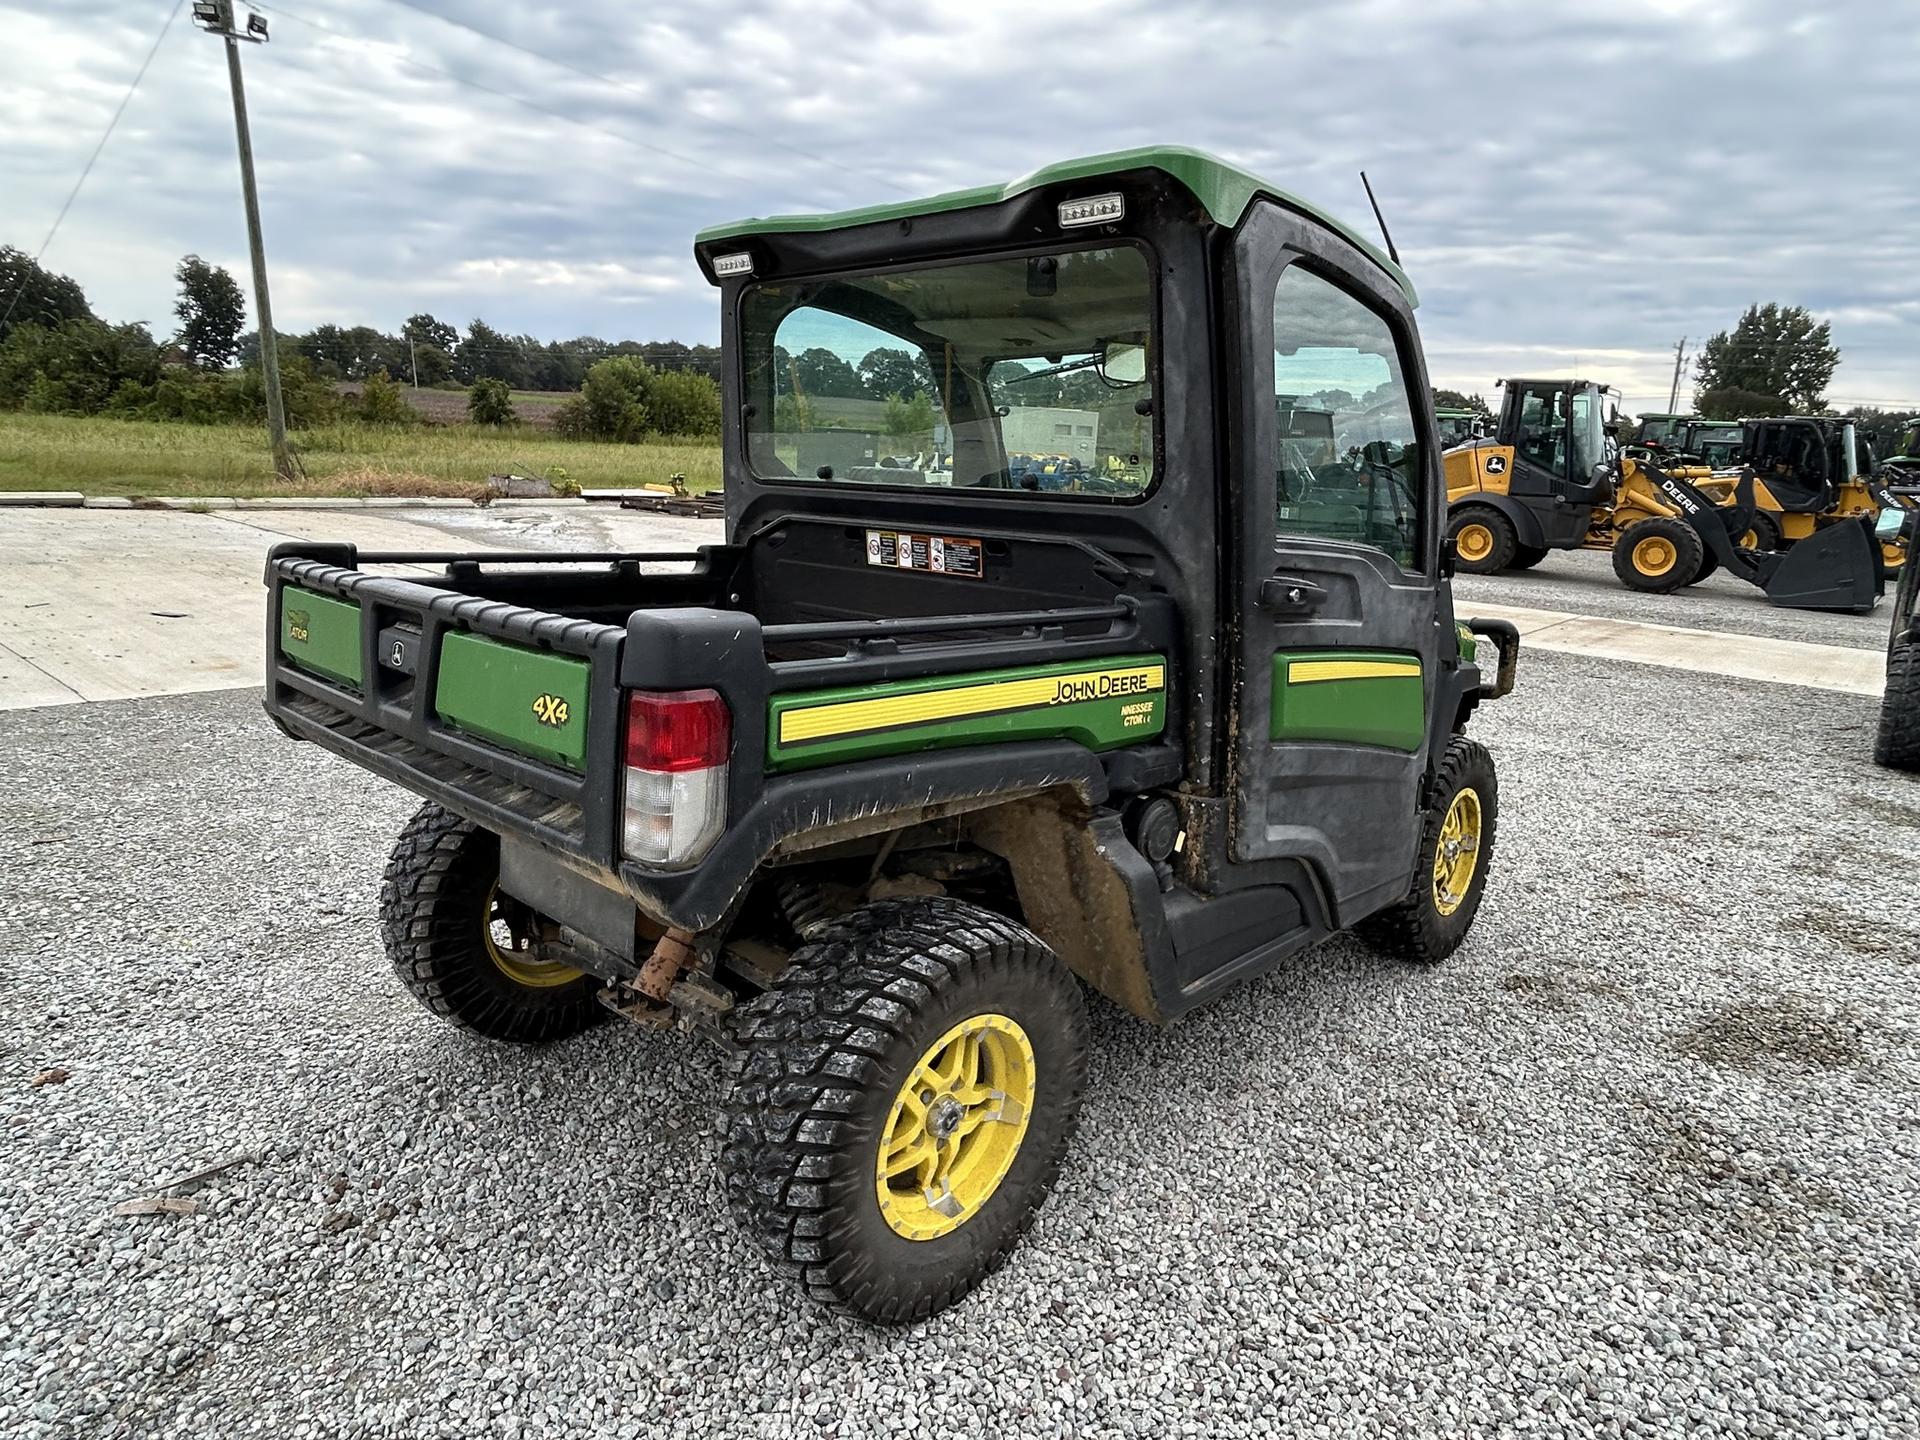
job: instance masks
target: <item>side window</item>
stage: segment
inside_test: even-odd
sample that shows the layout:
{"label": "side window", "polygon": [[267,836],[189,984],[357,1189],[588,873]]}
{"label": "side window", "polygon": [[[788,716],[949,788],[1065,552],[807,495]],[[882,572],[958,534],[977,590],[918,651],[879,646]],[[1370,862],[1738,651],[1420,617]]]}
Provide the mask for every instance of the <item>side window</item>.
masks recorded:
{"label": "side window", "polygon": [[1392,330],[1385,319],[1340,287],[1294,263],[1281,273],[1274,299],[1274,403],[1277,411],[1276,534],[1303,534],[1361,542],[1383,549],[1405,568],[1416,566],[1424,463],[1409,392]]}

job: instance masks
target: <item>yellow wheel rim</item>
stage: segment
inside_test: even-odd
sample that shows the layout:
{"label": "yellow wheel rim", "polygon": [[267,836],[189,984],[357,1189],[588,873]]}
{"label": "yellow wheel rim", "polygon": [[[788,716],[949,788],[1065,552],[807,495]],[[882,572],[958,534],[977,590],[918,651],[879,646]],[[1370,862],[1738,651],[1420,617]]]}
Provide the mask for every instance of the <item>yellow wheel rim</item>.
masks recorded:
{"label": "yellow wheel rim", "polygon": [[1460,528],[1456,535],[1456,551],[1461,558],[1476,562],[1485,558],[1492,552],[1494,545],[1493,533],[1485,524],[1469,523]]}
{"label": "yellow wheel rim", "polygon": [[1443,916],[1453,915],[1465,901],[1477,868],[1482,832],[1482,808],[1480,798],[1472,787],[1463,787],[1455,796],[1444,819],[1433,866],[1433,892],[1435,908]]}
{"label": "yellow wheel rim", "polygon": [[1678,558],[1678,549],[1671,541],[1663,537],[1656,536],[1642,539],[1633,547],[1632,558],[1635,570],[1651,579],[1663,576],[1673,568]]}
{"label": "yellow wheel rim", "polygon": [[566,965],[534,958],[532,933],[515,924],[516,907],[499,894],[497,885],[489,889],[484,908],[483,935],[488,956],[499,970],[515,983],[533,988],[549,988],[567,984],[581,977],[582,971]]}
{"label": "yellow wheel rim", "polygon": [[1032,1046],[1023,1027],[1004,1015],[991,1013],[973,1016],[949,1029],[923,1053],[895,1097],[881,1137],[876,1164],[876,1194],[882,1214],[896,1233],[912,1242],[938,1239],[965,1224],[990,1200],[1011,1169],[1026,1133],[1035,1096],[1037,1071]]}

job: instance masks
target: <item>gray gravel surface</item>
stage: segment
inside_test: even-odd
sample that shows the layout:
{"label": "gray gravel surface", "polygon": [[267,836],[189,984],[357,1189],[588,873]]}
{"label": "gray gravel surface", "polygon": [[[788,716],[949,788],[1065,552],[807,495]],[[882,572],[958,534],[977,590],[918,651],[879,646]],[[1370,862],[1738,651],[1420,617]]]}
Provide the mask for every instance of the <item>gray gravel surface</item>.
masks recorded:
{"label": "gray gravel surface", "polygon": [[1883,649],[1887,642],[1892,591],[1866,616],[1790,610],[1769,605],[1761,589],[1721,572],[1669,596],[1649,595],[1627,589],[1613,574],[1610,553],[1583,551],[1553,552],[1533,570],[1486,576],[1459,575],[1454,582],[1459,614],[1468,615],[1475,600],[1511,605],[1861,649]]}
{"label": "gray gravel surface", "polygon": [[[1920,783],[1867,765],[1873,705],[1856,698],[1533,654],[1518,694],[1480,717],[1502,765],[1505,812],[1495,882],[1468,947],[1439,970],[1408,969],[1336,941],[1163,1034],[1099,1005],[1087,1113],[1061,1186],[1009,1266],[962,1307],[908,1331],[878,1332],[813,1310],[739,1239],[720,1209],[709,1124],[717,1061],[694,1040],[604,1029],[544,1051],[495,1048],[443,1028],[405,997],[378,952],[374,908],[381,855],[412,803],[364,774],[274,734],[244,691],[0,715],[0,925],[0,1433],[10,1437],[724,1435],[1914,1434],[1920,1345],[1914,1193]],[[115,1204],[241,1152],[255,1157],[192,1190],[196,1214],[115,1217]],[[1682,734],[1672,714],[1714,714],[1724,745]]]}

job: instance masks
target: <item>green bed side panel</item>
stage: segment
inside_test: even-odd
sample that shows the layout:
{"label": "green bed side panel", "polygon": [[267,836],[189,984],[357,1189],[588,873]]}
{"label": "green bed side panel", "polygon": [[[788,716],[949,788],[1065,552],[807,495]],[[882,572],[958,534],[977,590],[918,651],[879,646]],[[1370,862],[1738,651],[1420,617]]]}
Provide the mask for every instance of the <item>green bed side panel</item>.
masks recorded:
{"label": "green bed side panel", "polygon": [[1163,655],[1129,655],[774,696],[769,709],[767,765],[772,773],[907,752],[1040,738],[1069,738],[1095,750],[1108,750],[1155,739],[1165,728],[1168,668]]}
{"label": "green bed side panel", "polygon": [[520,647],[469,634],[448,634],[442,645],[434,705],[441,723],[535,759],[555,763],[577,771],[584,769],[588,727],[589,667],[584,659]]}
{"label": "green bed side panel", "polygon": [[360,606],[355,602],[345,601],[300,587],[288,586],[281,593],[279,651],[295,665],[357,690],[363,684]]}
{"label": "green bed side panel", "polygon": [[1272,673],[1271,738],[1275,741],[1336,741],[1379,746],[1411,752],[1420,748],[1426,732],[1422,664],[1417,656],[1400,652],[1325,650],[1276,653]]}

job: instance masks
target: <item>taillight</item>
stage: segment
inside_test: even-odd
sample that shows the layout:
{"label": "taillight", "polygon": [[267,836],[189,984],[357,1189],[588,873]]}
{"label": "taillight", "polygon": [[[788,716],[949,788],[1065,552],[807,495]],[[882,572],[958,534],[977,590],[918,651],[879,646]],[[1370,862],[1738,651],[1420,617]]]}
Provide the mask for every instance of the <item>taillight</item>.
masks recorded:
{"label": "taillight", "polygon": [[626,718],[623,853],[633,861],[665,867],[683,867],[695,863],[707,853],[724,829],[732,719],[724,699],[711,689],[674,692],[629,692]]}

